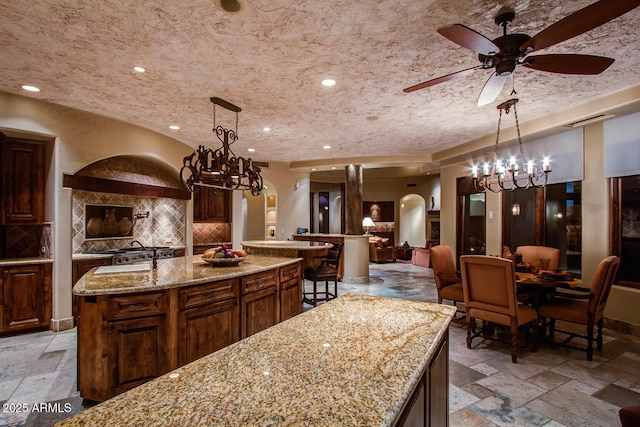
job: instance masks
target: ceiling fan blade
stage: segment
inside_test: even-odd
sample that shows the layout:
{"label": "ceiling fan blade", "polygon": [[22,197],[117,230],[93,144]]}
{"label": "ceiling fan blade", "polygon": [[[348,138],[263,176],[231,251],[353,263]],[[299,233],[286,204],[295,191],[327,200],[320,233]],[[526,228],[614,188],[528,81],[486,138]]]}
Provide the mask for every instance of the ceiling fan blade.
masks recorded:
{"label": "ceiling fan blade", "polygon": [[600,74],[610,66],[615,60],[611,58],[590,55],[572,54],[550,54],[548,55],[539,55],[527,57],[522,65],[526,67],[542,71],[564,74],[574,74],[589,75]]}
{"label": "ceiling fan blade", "polygon": [[460,77],[468,75],[479,69],[484,68],[481,66],[476,66],[471,68],[459,71],[424,82],[407,88],[403,89],[403,92],[408,93],[428,87]]}
{"label": "ceiling fan blade", "polygon": [[498,96],[502,90],[508,77],[499,75],[494,72],[485,84],[479,96],[478,100],[478,104],[479,107],[490,103],[494,101]]}
{"label": "ceiling fan blade", "polygon": [[543,30],[521,45],[520,51],[526,53],[548,47],[569,39],[593,29],[610,21],[624,14],[640,5],[640,0],[600,0],[564,18]]}
{"label": "ceiling fan blade", "polygon": [[491,55],[499,52],[500,48],[489,39],[472,29],[461,24],[450,24],[438,28],[437,31],[446,38],[461,46],[465,47],[483,55]]}

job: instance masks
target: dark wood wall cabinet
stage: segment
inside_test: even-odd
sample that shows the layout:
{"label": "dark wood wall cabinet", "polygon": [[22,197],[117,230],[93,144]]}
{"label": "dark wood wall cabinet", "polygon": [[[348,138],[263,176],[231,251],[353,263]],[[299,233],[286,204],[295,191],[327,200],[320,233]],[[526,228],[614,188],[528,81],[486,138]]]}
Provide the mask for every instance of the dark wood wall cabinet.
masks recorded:
{"label": "dark wood wall cabinet", "polygon": [[230,195],[231,191],[222,190],[208,187],[196,186],[193,193],[194,218],[194,222],[230,222]]}
{"label": "dark wood wall cabinet", "polygon": [[13,138],[4,138],[0,133],[0,140],[2,140],[1,160],[2,174],[2,203],[1,207],[2,213],[0,221],[4,224],[40,224],[44,223],[45,185],[45,152],[46,142],[25,140]]}
{"label": "dark wood wall cabinet", "polygon": [[78,327],[78,388],[85,399],[103,401],[161,375],[245,338],[302,312],[302,295],[301,262],[249,275],[190,286],[130,294],[87,296],[73,296],[78,312],[76,319]]}
{"label": "dark wood wall cabinet", "polygon": [[22,264],[0,267],[0,273],[2,280],[2,287],[0,293],[0,316],[2,320],[0,324],[0,335],[5,335],[49,328],[52,315],[52,264]]}

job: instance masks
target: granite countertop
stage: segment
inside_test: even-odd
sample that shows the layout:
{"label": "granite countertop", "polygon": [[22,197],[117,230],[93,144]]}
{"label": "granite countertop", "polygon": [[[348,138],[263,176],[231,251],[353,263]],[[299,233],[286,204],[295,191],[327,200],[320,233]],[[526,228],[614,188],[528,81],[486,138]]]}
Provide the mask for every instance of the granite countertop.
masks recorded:
{"label": "granite countertop", "polygon": [[237,426],[257,425],[324,426],[350,425],[383,426],[392,424],[399,415],[404,404],[444,335],[455,311],[455,307],[430,303],[361,295],[347,294],[193,362],[61,422],[58,426],[115,425],[134,425],[157,426],[165,425],[202,426],[220,425]]}
{"label": "granite countertop", "polygon": [[209,282],[213,280],[222,280],[260,272],[294,263],[302,259],[271,256],[251,255],[244,261],[235,266],[218,267],[203,261],[200,255],[157,260],[158,269],[135,272],[96,274],[95,268],[80,278],[73,289],[73,294],[82,296],[144,292]]}
{"label": "granite countertop", "polygon": [[55,262],[53,258],[39,257],[28,257],[24,258],[8,258],[0,259],[0,266],[22,265],[27,264],[46,264]]}
{"label": "granite countertop", "polygon": [[326,245],[312,245],[313,242],[303,241],[281,241],[270,241],[256,240],[254,241],[244,241],[240,243],[244,246],[242,247],[256,248],[279,249],[286,249],[309,250],[313,251],[318,250],[322,250],[326,248]]}

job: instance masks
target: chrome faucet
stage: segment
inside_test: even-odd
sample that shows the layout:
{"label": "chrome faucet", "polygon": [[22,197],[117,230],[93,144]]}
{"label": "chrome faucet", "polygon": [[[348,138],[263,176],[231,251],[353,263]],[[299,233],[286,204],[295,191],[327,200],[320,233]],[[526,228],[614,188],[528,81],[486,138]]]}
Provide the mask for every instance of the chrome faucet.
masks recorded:
{"label": "chrome faucet", "polygon": [[155,247],[149,248],[145,247],[142,243],[137,240],[135,240],[130,243],[130,246],[133,246],[134,244],[138,244],[141,248],[147,250],[151,250],[153,251],[152,260],[152,268],[153,270],[157,270],[157,248]]}

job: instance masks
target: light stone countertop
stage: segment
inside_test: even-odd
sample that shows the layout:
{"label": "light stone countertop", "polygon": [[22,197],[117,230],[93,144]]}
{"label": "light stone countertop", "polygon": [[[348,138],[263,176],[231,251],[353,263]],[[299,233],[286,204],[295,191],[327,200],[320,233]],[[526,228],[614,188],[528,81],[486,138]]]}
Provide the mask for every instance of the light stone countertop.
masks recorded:
{"label": "light stone countertop", "polygon": [[25,258],[10,258],[0,259],[0,266],[24,265],[27,264],[47,264],[55,262],[52,258],[40,257],[27,257]]}
{"label": "light stone countertop", "polygon": [[312,251],[316,251],[325,249],[327,245],[316,245],[315,242],[303,241],[277,240],[270,241],[266,240],[254,240],[252,241],[242,241],[241,243],[243,247],[254,248],[279,249],[291,249]]}
{"label": "light stone countertop", "polygon": [[294,263],[303,259],[271,256],[249,255],[246,260],[235,266],[214,266],[202,260],[202,255],[197,255],[158,260],[158,269],[138,272],[114,273],[96,275],[93,269],[79,279],[73,289],[74,295],[85,296],[144,292],[205,283],[215,280],[223,280],[260,272]]}
{"label": "light stone countertop", "polygon": [[444,335],[455,311],[453,306],[380,297],[347,294],[193,362],[61,422],[59,426],[109,425],[180,426],[245,425],[332,426],[344,425],[379,426],[391,425],[395,421],[424,369],[437,350],[437,344]]}

